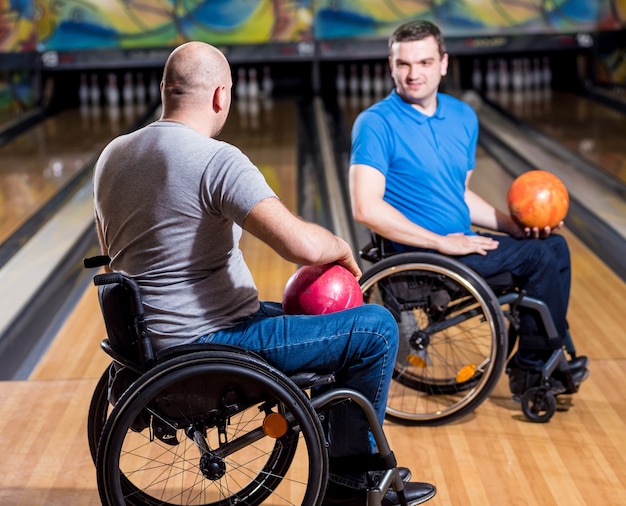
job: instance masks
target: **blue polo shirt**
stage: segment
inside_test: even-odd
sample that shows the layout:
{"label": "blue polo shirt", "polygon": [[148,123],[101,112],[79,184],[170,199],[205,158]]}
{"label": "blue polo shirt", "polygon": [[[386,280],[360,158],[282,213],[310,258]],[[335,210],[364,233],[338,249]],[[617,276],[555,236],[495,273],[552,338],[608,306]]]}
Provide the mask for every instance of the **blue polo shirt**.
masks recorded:
{"label": "blue polo shirt", "polygon": [[403,100],[394,90],[390,95],[359,114],[353,126],[350,164],[362,164],[370,166],[382,172],[386,179],[384,200],[396,208],[411,221],[429,230],[442,235],[458,232],[472,235],[470,215],[464,197],[467,173],[474,168],[478,135],[478,122],[476,114],[470,106],[451,96],[439,93],[437,110],[433,116],[426,116]]}

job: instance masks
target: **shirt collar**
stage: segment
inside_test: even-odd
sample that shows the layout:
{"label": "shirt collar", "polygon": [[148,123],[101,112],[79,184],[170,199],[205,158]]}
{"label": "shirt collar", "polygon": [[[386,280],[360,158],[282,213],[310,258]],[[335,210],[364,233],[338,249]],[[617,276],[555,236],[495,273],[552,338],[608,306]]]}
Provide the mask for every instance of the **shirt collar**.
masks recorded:
{"label": "shirt collar", "polygon": [[400,103],[402,107],[410,108],[418,122],[422,123],[431,118],[441,120],[445,119],[445,107],[441,98],[441,94],[437,92],[437,107],[434,114],[432,116],[428,116],[422,113],[407,102],[402,99],[395,89],[393,89],[392,93],[396,101]]}

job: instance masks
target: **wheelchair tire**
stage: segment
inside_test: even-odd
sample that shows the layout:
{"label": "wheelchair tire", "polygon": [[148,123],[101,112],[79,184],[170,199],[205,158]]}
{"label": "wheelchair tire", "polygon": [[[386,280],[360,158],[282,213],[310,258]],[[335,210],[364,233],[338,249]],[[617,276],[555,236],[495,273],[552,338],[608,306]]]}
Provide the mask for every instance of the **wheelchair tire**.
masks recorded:
{"label": "wheelchair tire", "polygon": [[[300,504],[310,506],[320,504],[325,490],[328,473],[328,459],[325,436],[318,417],[305,394],[285,376],[260,359],[235,352],[197,352],[172,358],[148,371],[122,395],[106,422],[99,445],[96,468],[99,493],[104,505],[170,505],[197,504],[219,506],[234,504],[258,505],[268,499],[274,504]],[[263,424],[269,411],[284,424],[284,433],[267,436]],[[307,452],[298,461],[298,466],[290,466],[297,452]],[[143,418],[147,426],[136,423]]]}
{"label": "wheelchair tire", "polygon": [[506,324],[499,301],[482,277],[458,260],[438,254],[414,252],[393,255],[378,262],[364,272],[360,282],[365,302],[383,305],[392,312],[399,326],[400,344],[385,416],[390,420],[406,425],[436,426],[455,421],[472,412],[491,394],[502,373],[508,353]]}
{"label": "wheelchair tire", "polygon": [[97,450],[99,443],[109,412],[108,390],[109,376],[109,368],[107,367],[100,378],[94,390],[89,408],[87,424],[88,440],[90,452],[94,463],[96,462]]}
{"label": "wheelchair tire", "polygon": [[533,387],[526,391],[521,398],[521,404],[524,415],[531,421],[537,423],[544,423],[549,421],[556,412],[556,399],[553,393],[549,391],[547,387]]}

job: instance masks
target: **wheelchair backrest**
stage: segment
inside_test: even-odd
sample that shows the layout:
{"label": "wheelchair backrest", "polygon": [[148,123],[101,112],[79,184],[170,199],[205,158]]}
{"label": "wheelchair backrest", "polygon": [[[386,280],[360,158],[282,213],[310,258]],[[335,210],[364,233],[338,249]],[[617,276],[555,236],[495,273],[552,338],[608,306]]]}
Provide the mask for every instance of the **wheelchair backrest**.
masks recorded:
{"label": "wheelchair backrest", "polygon": [[98,292],[99,301],[108,337],[110,344],[115,351],[128,360],[135,363],[139,363],[141,359],[138,346],[139,340],[136,330],[135,316],[132,310],[131,295],[125,286],[118,284],[107,284],[99,286]]}

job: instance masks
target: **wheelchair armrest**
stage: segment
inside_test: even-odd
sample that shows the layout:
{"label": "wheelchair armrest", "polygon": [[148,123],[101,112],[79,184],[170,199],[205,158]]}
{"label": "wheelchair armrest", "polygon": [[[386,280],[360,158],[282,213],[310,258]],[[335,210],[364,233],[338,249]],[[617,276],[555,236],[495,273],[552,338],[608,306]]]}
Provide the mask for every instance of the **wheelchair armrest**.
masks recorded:
{"label": "wheelchair armrest", "polygon": [[327,374],[321,374],[310,372],[301,372],[289,377],[300,389],[307,389],[313,387],[327,385],[334,383],[335,377],[333,373]]}
{"label": "wheelchair armrest", "polygon": [[83,260],[83,264],[85,268],[93,268],[105,266],[109,265],[110,261],[110,257],[107,255],[96,255],[96,256],[85,258]]}
{"label": "wheelchair armrest", "polygon": [[106,354],[110,356],[113,361],[139,374],[143,374],[145,372],[145,368],[141,367],[141,365],[135,362],[130,360],[126,357],[117,351],[112,345],[109,339],[103,339],[100,344],[101,348]]}

